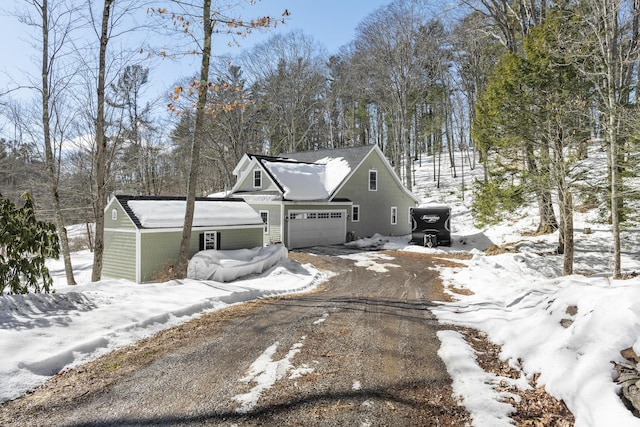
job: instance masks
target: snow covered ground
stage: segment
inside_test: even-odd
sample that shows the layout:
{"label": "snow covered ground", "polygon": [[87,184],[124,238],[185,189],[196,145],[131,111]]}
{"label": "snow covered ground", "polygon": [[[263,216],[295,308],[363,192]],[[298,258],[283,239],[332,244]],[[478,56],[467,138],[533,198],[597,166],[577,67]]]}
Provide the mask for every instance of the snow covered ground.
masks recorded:
{"label": "snow covered ground", "polygon": [[[614,426],[640,426],[640,419],[633,417],[617,396],[612,361],[625,362],[619,352],[631,346],[640,355],[640,278],[611,280],[612,243],[610,226],[599,222],[596,210],[575,215],[576,245],[574,276],[562,277],[562,256],[548,254],[557,246],[558,234],[527,237],[537,226],[537,210],[523,209],[497,226],[479,230],[474,227],[470,212],[470,190],[461,201],[461,179],[444,178],[440,189],[436,189],[432,179],[432,163],[418,170],[416,194],[427,202],[446,203],[453,207],[452,234],[454,246],[445,252],[463,250],[473,253],[473,258],[462,268],[440,270],[445,284],[472,291],[470,296],[454,294],[458,302],[441,305],[435,312],[441,322],[472,327],[486,332],[490,340],[502,347],[502,357],[514,366],[522,359],[523,377],[539,373],[538,385],[544,385],[549,393],[565,402],[576,418],[576,426],[589,427]],[[487,386],[506,379],[480,373],[470,361],[474,354],[455,332],[439,334],[442,343],[441,354],[454,380],[454,388],[472,414],[475,426],[512,426],[507,414],[513,409],[506,403],[478,400],[482,395],[500,400],[499,393],[487,394]],[[640,236],[636,226],[624,231],[622,237],[622,267],[624,273],[640,272]],[[607,174],[604,153],[595,150],[583,166],[593,173]],[[487,257],[481,252],[492,243],[498,245],[513,244],[520,252]],[[465,170],[465,183],[470,184],[472,175],[482,172]],[[591,228],[591,234],[584,234],[585,228]]]}
{"label": "snow covered ground", "polygon": [[312,266],[299,264],[286,258],[264,273],[229,283],[190,280],[170,281],[165,283],[140,285],[124,280],[106,280],[90,283],[92,255],[88,250],[73,255],[78,285],[71,287],[65,284],[64,267],[61,261],[50,261],[49,266],[54,278],[55,294],[10,295],[0,296],[0,369],[0,402],[14,398],[40,385],[60,370],[81,364],[162,330],[190,320],[204,312],[216,310],[233,304],[264,297],[308,290],[314,287],[324,277]]}
{"label": "snow covered ground", "polygon": [[[407,245],[407,238],[377,237],[360,241],[360,245],[431,253],[468,252],[473,255],[464,268],[441,268],[444,285],[472,291],[473,295],[454,294],[458,301],[441,305],[434,311],[442,323],[469,326],[486,332],[490,340],[502,346],[502,357],[522,371],[522,379],[513,383],[527,388],[528,379],[539,373],[538,383],[554,396],[564,400],[575,416],[578,427],[640,426],[640,419],[634,418],[618,398],[611,361],[622,362],[621,350],[631,346],[640,354],[640,279],[611,280],[611,235],[608,225],[598,222],[596,213],[590,211],[576,216],[576,275],[560,277],[562,257],[548,254],[556,247],[557,235],[527,236],[536,226],[536,210],[523,209],[497,226],[479,229],[474,226],[470,211],[471,193],[468,189],[462,199],[462,178],[443,177],[439,189],[432,180],[432,164],[426,160],[416,171],[417,183],[413,192],[425,202],[445,203],[453,207],[452,246],[430,249]],[[73,257],[80,285],[72,288],[61,285],[63,271],[60,263],[51,263],[58,284],[56,295],[0,296],[0,356],[4,362],[0,368],[0,400],[6,400],[40,384],[56,371],[78,364],[210,310],[261,296],[311,289],[322,277],[314,268],[286,261],[261,275],[230,283],[186,280],[149,285],[135,285],[125,281],[105,281],[89,284],[91,261],[89,252],[82,252]],[[514,409],[494,387],[503,379],[482,371],[475,362],[474,352],[455,331],[443,331],[438,335],[442,342],[440,352],[454,381],[455,393],[472,414],[473,426],[512,426],[509,414]],[[623,272],[640,272],[640,236],[636,229],[627,229],[623,235]],[[392,260],[371,251],[355,260],[362,265],[382,271]],[[488,257],[482,252],[490,245],[513,244],[519,252]],[[604,170],[603,157],[596,155],[586,162],[590,170]],[[467,171],[464,179],[467,185],[481,170]],[[587,227],[592,229],[591,235],[581,232]]]}

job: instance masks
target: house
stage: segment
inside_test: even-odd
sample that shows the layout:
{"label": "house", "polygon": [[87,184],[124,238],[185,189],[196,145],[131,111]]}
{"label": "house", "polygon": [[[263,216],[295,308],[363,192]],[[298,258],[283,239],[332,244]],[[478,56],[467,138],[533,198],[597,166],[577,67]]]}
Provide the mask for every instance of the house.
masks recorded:
{"label": "house", "polygon": [[341,244],[352,239],[371,236],[377,233],[384,235],[411,235],[410,209],[417,205],[418,199],[406,189],[377,145],[355,147],[292,153],[277,157],[246,154],[239,162],[233,172],[237,180],[230,193],[231,197],[242,198],[259,213],[265,223],[265,243],[283,242],[289,249],[319,245]]}
{"label": "house", "polygon": [[[104,277],[115,278],[122,278],[138,283],[169,279],[171,270],[179,255],[186,203],[185,197],[124,196],[119,194],[109,201],[105,211],[104,248],[102,273]],[[261,247],[264,241],[264,224],[259,214],[242,200],[234,199],[196,198],[192,233],[190,243],[190,257],[200,250],[209,249],[233,249]]]}

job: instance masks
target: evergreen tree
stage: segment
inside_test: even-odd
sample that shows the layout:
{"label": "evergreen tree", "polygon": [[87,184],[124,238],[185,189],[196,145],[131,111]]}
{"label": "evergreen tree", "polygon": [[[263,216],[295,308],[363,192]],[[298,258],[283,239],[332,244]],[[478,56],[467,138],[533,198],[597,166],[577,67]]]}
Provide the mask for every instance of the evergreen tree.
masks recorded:
{"label": "evergreen tree", "polygon": [[46,258],[58,258],[60,250],[59,242],[55,224],[36,220],[33,200],[27,192],[22,195],[25,201],[24,205],[21,209],[0,194],[0,296],[4,293],[5,289],[14,294],[27,294],[31,289],[36,292],[50,292],[52,281],[48,269],[45,264]]}

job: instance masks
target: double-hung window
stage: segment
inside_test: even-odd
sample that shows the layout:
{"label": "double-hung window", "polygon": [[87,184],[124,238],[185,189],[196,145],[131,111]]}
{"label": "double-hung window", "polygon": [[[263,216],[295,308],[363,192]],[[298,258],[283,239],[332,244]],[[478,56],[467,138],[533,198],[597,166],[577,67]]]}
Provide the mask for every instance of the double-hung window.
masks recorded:
{"label": "double-hung window", "polygon": [[269,211],[265,210],[261,210],[259,213],[261,217],[264,224],[264,234],[268,234],[269,232]]}
{"label": "double-hung window", "polygon": [[354,222],[359,222],[360,212],[360,206],[358,205],[354,205],[352,206],[351,221]]}
{"label": "double-hung window", "polygon": [[391,225],[396,225],[397,223],[397,216],[398,212],[397,207],[391,207],[391,212],[390,219]]}
{"label": "double-hung window", "polygon": [[369,191],[377,191],[378,185],[378,177],[377,170],[369,170],[369,172],[368,187]]}
{"label": "double-hung window", "polygon": [[218,243],[218,233],[216,232],[205,232],[203,238],[203,250],[214,250],[219,248]]}
{"label": "double-hung window", "polygon": [[262,174],[260,169],[255,169],[253,172],[253,187],[256,188],[261,188],[262,186]]}

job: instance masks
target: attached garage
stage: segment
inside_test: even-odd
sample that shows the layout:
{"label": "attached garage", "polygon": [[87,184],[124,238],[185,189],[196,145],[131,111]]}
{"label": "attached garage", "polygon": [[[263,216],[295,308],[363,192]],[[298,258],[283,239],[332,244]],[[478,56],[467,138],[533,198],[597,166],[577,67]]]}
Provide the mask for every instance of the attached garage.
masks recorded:
{"label": "attached garage", "polygon": [[[109,202],[105,211],[105,242],[102,273],[105,277],[126,279],[138,283],[164,281],[171,277],[173,268],[179,256],[186,202],[185,197],[126,196],[118,194]],[[265,225],[261,216],[242,200],[232,199],[196,198],[195,209],[190,244],[189,257],[203,249],[248,249],[263,246]]]}
{"label": "attached garage", "polygon": [[288,214],[288,225],[287,229],[288,241],[287,247],[292,248],[299,248],[312,246],[325,245],[341,244],[345,243],[347,230],[346,226],[347,222],[347,210],[290,210]]}

